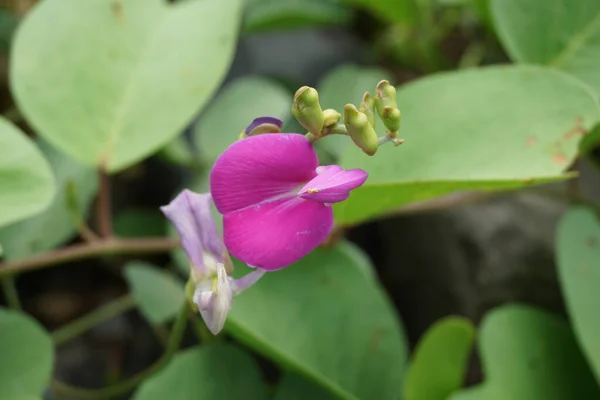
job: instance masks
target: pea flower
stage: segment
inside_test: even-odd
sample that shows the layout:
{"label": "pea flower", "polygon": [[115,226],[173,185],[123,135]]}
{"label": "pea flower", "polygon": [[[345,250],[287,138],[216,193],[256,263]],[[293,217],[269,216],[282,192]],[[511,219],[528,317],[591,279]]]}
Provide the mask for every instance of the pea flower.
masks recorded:
{"label": "pea flower", "polygon": [[[343,201],[349,197],[349,192],[363,184],[367,178],[367,173],[361,169],[345,170],[338,165],[319,166],[317,155],[311,142],[303,135],[291,133],[270,133],[249,136],[232,144],[216,161],[210,175],[210,189],[216,208],[223,216],[224,243],[232,255],[250,266],[269,271],[281,269],[301,259],[326,239],[333,227],[333,217],[332,204]],[[282,122],[271,117],[255,119],[246,131],[246,135],[263,121],[273,124],[274,119],[280,127]]]}
{"label": "pea flower", "polygon": [[191,272],[191,277],[196,285],[192,301],[198,306],[201,315],[211,332],[216,335],[223,327],[232,303],[232,298],[253,284],[262,277],[264,271],[258,269],[237,280],[229,276],[232,269],[232,264],[222,239],[219,234],[211,214],[212,199],[210,194],[198,194],[188,190],[184,190],[169,204],[160,209],[174,225],[179,235],[184,249],[190,262]]}

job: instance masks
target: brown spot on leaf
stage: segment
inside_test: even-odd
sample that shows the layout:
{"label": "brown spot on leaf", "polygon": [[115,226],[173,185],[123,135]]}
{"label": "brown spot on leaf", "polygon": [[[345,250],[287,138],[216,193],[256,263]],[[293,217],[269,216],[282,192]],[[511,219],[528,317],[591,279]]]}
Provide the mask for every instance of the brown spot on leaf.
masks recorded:
{"label": "brown spot on leaf", "polygon": [[534,179],[532,178],[527,178],[522,181],[524,185],[530,185],[534,183]]}
{"label": "brown spot on leaf", "polygon": [[377,351],[383,337],[384,330],[380,327],[376,327],[373,331],[370,338],[369,344],[369,348],[370,352],[374,352]]}
{"label": "brown spot on leaf", "polygon": [[564,133],[563,138],[565,140],[569,140],[573,138],[582,137],[587,133],[585,129],[583,127],[583,120],[581,117],[577,117],[575,121],[575,126]]}
{"label": "brown spot on leaf", "polygon": [[597,247],[597,238],[593,236],[589,236],[588,238],[587,236],[586,242],[587,246],[593,248]]}
{"label": "brown spot on leaf", "polygon": [[537,142],[537,138],[535,135],[531,135],[526,141],[526,147],[529,148],[533,147]]}
{"label": "brown spot on leaf", "polygon": [[556,164],[560,166],[564,166],[567,162],[567,158],[565,154],[561,152],[557,152],[552,154],[552,161]]}
{"label": "brown spot on leaf", "polygon": [[125,17],[123,7],[122,0],[113,0],[111,4],[112,11],[115,17],[119,23],[124,23],[125,21]]}

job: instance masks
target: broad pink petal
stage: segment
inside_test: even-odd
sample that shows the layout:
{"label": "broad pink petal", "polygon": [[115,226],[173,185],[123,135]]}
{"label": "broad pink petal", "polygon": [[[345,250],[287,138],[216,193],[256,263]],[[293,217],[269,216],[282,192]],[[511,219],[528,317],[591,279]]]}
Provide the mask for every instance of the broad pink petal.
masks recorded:
{"label": "broad pink petal", "polygon": [[225,214],[266,201],[273,200],[285,195],[294,195],[306,183],[316,176],[316,169],[318,165],[318,159],[311,143],[304,136],[299,134],[281,133],[252,136],[233,143],[216,161],[211,172],[210,179],[211,193],[217,209],[221,214]]}
{"label": "broad pink petal", "polygon": [[185,189],[169,204],[160,208],[161,210],[174,225],[180,237],[184,249],[188,257],[194,266],[203,270],[205,269],[204,257],[204,253],[208,252],[219,262],[223,262],[223,256],[226,251],[222,240],[218,232],[210,210],[212,201],[210,194],[198,194],[186,189]]}
{"label": "broad pink petal", "polygon": [[224,239],[227,247],[233,256],[254,267],[270,271],[283,268],[301,259],[320,244],[329,234],[333,226],[333,215],[331,207],[322,204],[294,197],[260,204],[224,215]]}
{"label": "broad pink petal", "polygon": [[326,203],[336,203],[346,200],[349,196],[350,190],[354,189],[362,185],[366,180],[368,175],[366,171],[359,169],[347,170],[335,165],[320,167],[317,169],[318,175],[309,182],[300,190],[299,195],[303,199]]}

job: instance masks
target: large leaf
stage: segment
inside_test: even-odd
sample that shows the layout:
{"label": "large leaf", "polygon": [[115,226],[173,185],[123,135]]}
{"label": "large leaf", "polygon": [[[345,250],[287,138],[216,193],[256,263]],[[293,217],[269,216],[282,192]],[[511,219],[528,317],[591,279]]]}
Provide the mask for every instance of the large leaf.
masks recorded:
{"label": "large leaf", "polygon": [[418,344],[408,371],[404,387],[403,400],[446,400],[452,393],[461,388],[465,377],[468,360],[471,352],[475,334],[475,329],[471,322],[465,319],[457,317],[447,317],[435,323],[425,334]]}
{"label": "large leaf", "polygon": [[255,118],[263,116],[271,116],[284,119],[291,113],[292,96],[284,86],[270,79],[259,77],[249,77],[238,79],[227,85],[215,100],[208,107],[195,128],[194,137],[200,148],[201,154],[210,162],[214,161],[228,146],[237,140],[240,134]]}
{"label": "large leaf", "polygon": [[[392,306],[375,280],[363,270],[364,258],[348,251],[346,245],[327,250],[316,250],[301,261],[283,270],[265,275],[257,284],[236,298],[225,328],[239,340],[287,368],[292,369],[344,399],[396,399],[405,367],[407,352],[403,331]],[[238,264],[235,272],[241,275],[247,273],[250,269]]]}
{"label": "large leaf", "polygon": [[52,342],[50,337],[36,321],[21,313],[0,308],[0,398],[4,399],[13,397],[17,399],[40,395],[49,382],[51,377],[54,355]]}
{"label": "large leaf", "polygon": [[134,400],[155,400],[228,399],[267,400],[267,394],[259,369],[255,362],[249,355],[238,348],[230,345],[212,345],[189,349],[178,354],[165,369],[145,381],[134,396]]}
{"label": "large leaf", "polygon": [[350,9],[341,5],[335,0],[246,0],[247,5],[245,10],[244,27],[244,33],[248,34],[252,33],[286,29],[293,29],[323,26],[331,28],[336,25],[344,25],[350,22],[352,14]]}
{"label": "large leaf", "polygon": [[600,398],[600,392],[567,324],[556,317],[528,306],[520,305],[511,305],[495,309],[487,315],[481,325],[479,345],[486,379],[482,386],[452,396],[450,400],[498,400],[502,399],[519,400],[559,400],[592,399]]}
{"label": "large leaf", "polygon": [[130,287],[132,294],[136,301],[143,315],[151,322],[156,324],[163,323],[174,317],[184,303],[185,299],[184,286],[183,282],[172,274],[145,263],[136,261],[128,264],[125,269],[125,275]]}
{"label": "large leaf", "polygon": [[45,0],[37,5],[18,29],[11,59],[11,85],[21,110],[43,137],[82,162],[90,164],[106,163],[110,171],[118,171],[157,151],[182,131],[218,87],[230,64],[235,46],[241,6],[241,0],[196,0],[169,4],[163,0],[85,0]]}
{"label": "large leaf", "polygon": [[600,224],[594,212],[586,208],[579,206],[571,209],[565,214],[560,222],[557,233],[557,257],[561,283],[575,331],[586,356],[596,375],[598,382],[600,382],[600,321],[598,317],[598,304],[600,304]]}
{"label": "large leaf", "polygon": [[50,167],[33,142],[13,125],[4,119],[0,117],[0,227],[34,215],[49,206],[55,193],[54,181]]}
{"label": "large leaf", "polygon": [[[39,141],[39,147],[51,166],[55,176],[58,191],[49,208],[42,213],[23,221],[15,223],[0,229],[0,241],[4,244],[5,258],[14,259],[22,258],[54,248],[62,244],[72,237],[76,230],[77,218],[85,218],[91,202],[97,190],[97,172],[92,168],[84,167],[46,143]],[[77,212],[82,214],[77,216]]]}
{"label": "large leaf", "polygon": [[274,400],[304,400],[308,399],[313,400],[334,400],[337,398],[323,388],[314,383],[296,374],[290,373],[286,373],[282,379],[277,389]]}
{"label": "large leaf", "polygon": [[[382,80],[390,80],[390,75],[385,71],[378,68],[365,68],[352,65],[344,65],[334,70],[323,78],[318,87],[320,100],[323,109],[331,108],[336,110],[343,115],[344,105],[349,103],[358,106],[362,100],[364,93],[368,91],[373,95],[377,84]],[[338,156],[353,142],[348,137],[344,136],[333,135],[325,138],[317,143],[318,146],[322,146],[333,155]],[[379,126],[383,126],[380,120]]]}
{"label": "large leaf", "polygon": [[588,83],[600,94],[600,26],[600,1],[594,0],[491,0],[492,12],[499,37],[512,59],[519,62],[543,64],[568,71]]}
{"label": "large leaf", "polygon": [[403,205],[444,195],[458,190],[475,189],[493,190],[519,188],[534,183],[565,178],[563,172],[576,157],[580,130],[592,127],[600,118],[599,107],[593,95],[575,79],[559,71],[535,66],[502,66],[433,75],[402,87],[398,91],[398,103],[404,119],[400,134],[407,142],[396,148],[390,145],[382,146],[374,157],[368,157],[354,146],[349,147],[341,159],[341,165],[347,168],[362,168],[370,173],[366,184],[354,191],[348,201],[335,205],[336,219],[343,223],[359,222],[382,214]]}

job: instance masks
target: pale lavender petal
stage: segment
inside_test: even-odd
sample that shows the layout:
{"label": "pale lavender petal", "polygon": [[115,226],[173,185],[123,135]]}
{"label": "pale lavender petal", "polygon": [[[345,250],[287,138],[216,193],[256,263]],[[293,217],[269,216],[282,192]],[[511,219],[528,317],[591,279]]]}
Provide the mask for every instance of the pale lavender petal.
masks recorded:
{"label": "pale lavender petal", "polygon": [[346,200],[349,196],[350,191],[362,185],[366,180],[368,176],[367,172],[360,169],[346,170],[336,165],[317,168],[318,175],[304,186],[299,192],[299,196],[303,199],[330,204],[340,202]]}
{"label": "pale lavender petal", "polygon": [[199,310],[202,317],[210,331],[215,335],[222,330],[228,314],[231,308],[233,295],[231,285],[223,264],[219,264],[217,268],[217,282],[214,290],[210,291],[205,291],[203,286],[198,286],[194,294],[194,302],[199,306]]}
{"label": "pale lavender petal", "polygon": [[244,277],[231,281],[231,284],[234,295],[238,295],[246,289],[255,284],[267,271],[261,269],[257,269],[245,275]]}
{"label": "pale lavender petal", "polygon": [[233,256],[246,263],[255,267],[269,271],[283,268],[301,259],[327,238],[333,226],[333,215],[331,207],[317,202],[307,201],[297,197],[289,199],[282,199],[246,208],[233,213],[229,213],[224,216],[224,241]]}
{"label": "pale lavender petal", "polygon": [[221,214],[225,214],[264,202],[284,197],[295,196],[299,189],[316,176],[316,169],[318,165],[318,159],[311,143],[303,135],[297,134],[283,133],[252,136],[238,141],[231,145],[216,161],[211,172],[210,179],[211,193],[217,209]]}
{"label": "pale lavender petal", "polygon": [[211,214],[211,194],[198,194],[186,189],[181,192],[171,203],[160,208],[165,215],[174,225],[180,237],[184,249],[188,257],[194,266],[204,271],[205,267],[204,256],[205,252],[209,252],[212,257],[218,262],[222,262],[225,251],[224,245]]}
{"label": "pale lavender petal", "polygon": [[254,129],[260,125],[267,124],[275,125],[276,126],[280,128],[282,127],[283,123],[280,119],[274,117],[266,116],[265,117],[261,117],[254,119],[250,125],[245,129],[245,133],[248,134]]}

